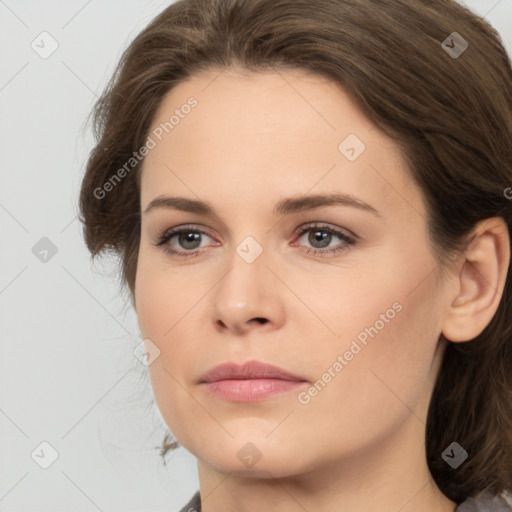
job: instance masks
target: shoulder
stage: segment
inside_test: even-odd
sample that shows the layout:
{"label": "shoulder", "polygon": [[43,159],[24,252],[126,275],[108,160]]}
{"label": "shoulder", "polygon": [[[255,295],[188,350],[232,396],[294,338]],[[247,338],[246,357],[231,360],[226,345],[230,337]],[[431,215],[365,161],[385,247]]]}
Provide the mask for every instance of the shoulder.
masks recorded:
{"label": "shoulder", "polygon": [[[488,493],[483,493],[474,497],[469,498],[459,505],[454,512],[512,512],[512,492],[505,492],[500,495],[494,496]],[[201,503],[199,490],[197,491],[190,500],[179,512],[201,512]]]}
{"label": "shoulder", "polygon": [[469,498],[457,507],[454,512],[512,512],[512,495],[511,491],[502,493],[499,495],[494,496],[487,492],[478,495],[474,497]]}
{"label": "shoulder", "polygon": [[193,496],[191,499],[179,512],[201,512],[201,507],[200,494],[198,490]]}

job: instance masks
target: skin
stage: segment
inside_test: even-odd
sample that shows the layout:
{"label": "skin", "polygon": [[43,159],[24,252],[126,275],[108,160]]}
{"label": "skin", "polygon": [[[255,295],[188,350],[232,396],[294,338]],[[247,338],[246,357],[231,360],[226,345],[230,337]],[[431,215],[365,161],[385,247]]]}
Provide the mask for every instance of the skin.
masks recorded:
{"label": "skin", "polygon": [[[199,104],[146,155],[141,182],[141,212],[157,197],[167,195],[205,201],[214,208],[215,217],[162,207],[143,213],[135,292],[135,304],[142,336],[161,351],[149,368],[154,394],[163,417],[180,443],[197,457],[203,511],[367,511],[391,512],[434,511],[453,512],[455,505],[435,485],[427,467],[424,440],[427,409],[445,347],[438,339],[441,332],[453,342],[470,340],[484,329],[498,307],[510,256],[508,233],[502,219],[489,219],[477,227],[473,244],[444,279],[427,237],[426,210],[420,189],[412,182],[396,145],[358,111],[344,91],[325,79],[297,70],[250,73],[239,70],[217,71],[191,77],[167,93],[153,121],[152,131],[193,95]],[[208,393],[198,382],[202,375],[218,363],[258,360],[282,367],[308,381],[301,390],[308,390],[346,352],[357,335],[374,324],[397,302],[402,307],[356,355],[306,404],[299,402],[297,390],[250,403],[223,400]],[[349,194],[371,205],[380,215],[345,205],[330,205],[276,216],[271,209],[284,197],[335,193]],[[198,255],[186,258],[166,253],[155,241],[165,230],[193,223],[192,232],[203,231]],[[311,238],[318,228],[298,236],[295,229],[316,221],[355,234],[357,242],[350,246],[333,234],[327,249]],[[367,147],[355,161],[349,161],[337,147],[350,134],[355,134]],[[235,251],[248,235],[254,238],[264,251],[250,264]],[[262,457],[250,468],[236,454],[245,446]],[[176,236],[166,244],[179,251],[194,251]],[[320,253],[334,247],[344,248],[340,253]]]}

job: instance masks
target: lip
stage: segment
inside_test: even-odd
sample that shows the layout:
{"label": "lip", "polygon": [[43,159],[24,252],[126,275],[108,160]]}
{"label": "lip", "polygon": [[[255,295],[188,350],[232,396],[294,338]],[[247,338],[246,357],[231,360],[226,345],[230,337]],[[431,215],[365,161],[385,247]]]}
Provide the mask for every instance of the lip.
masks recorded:
{"label": "lip", "polygon": [[256,361],[249,361],[241,365],[229,362],[218,365],[211,369],[198,382],[210,393],[220,398],[235,401],[254,401],[266,399],[276,394],[292,391],[308,382],[303,378],[276,366]]}

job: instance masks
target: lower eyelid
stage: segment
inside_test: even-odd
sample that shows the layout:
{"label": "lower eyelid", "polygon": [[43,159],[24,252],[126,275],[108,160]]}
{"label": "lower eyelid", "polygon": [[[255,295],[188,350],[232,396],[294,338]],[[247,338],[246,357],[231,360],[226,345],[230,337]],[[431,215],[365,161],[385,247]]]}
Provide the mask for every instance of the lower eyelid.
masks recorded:
{"label": "lower eyelid", "polygon": [[[210,245],[220,245],[220,243],[212,236],[206,232],[196,228],[184,226],[174,231],[169,230],[157,238],[155,245],[160,246],[170,254],[178,256],[184,256],[197,255],[204,251]],[[342,241],[338,243],[345,246],[339,247],[335,246],[322,248],[306,247],[305,250],[309,253],[329,253],[342,252],[347,250],[356,243],[356,238],[342,231],[328,226],[316,225],[302,227],[295,231],[295,241],[299,240],[304,234],[314,230],[328,232],[337,237]],[[192,232],[198,233],[211,239],[213,243],[208,245],[191,250],[181,249],[175,249],[170,243],[171,240],[181,234]],[[301,247],[298,243],[297,246]]]}

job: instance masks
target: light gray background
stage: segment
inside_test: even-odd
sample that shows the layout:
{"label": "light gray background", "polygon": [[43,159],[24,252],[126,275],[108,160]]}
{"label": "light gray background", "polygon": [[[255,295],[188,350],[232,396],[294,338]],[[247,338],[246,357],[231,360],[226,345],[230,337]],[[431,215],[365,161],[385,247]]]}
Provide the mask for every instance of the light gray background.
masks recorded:
{"label": "light gray background", "polygon": [[[116,261],[107,259],[92,266],[81,236],[76,201],[87,155],[93,144],[91,130],[82,131],[96,96],[100,94],[124,48],[150,20],[172,2],[150,0],[72,1],[0,0],[0,153],[1,157],[0,218],[1,247],[0,256],[0,512],[105,511],[177,511],[198,488],[195,458],[182,448],[168,455],[166,468],[155,450],[164,433],[164,423],[154,403],[146,368],[136,360],[133,351],[140,341],[136,317],[124,297],[120,297],[115,272]],[[507,49],[512,54],[512,0],[466,0],[466,4],[500,31]],[[43,60],[30,45],[45,30],[60,45],[52,55]],[[57,247],[57,254],[42,263],[31,250],[45,236]],[[47,441],[59,455],[47,470],[35,463],[49,460],[50,451],[39,443]]]}

